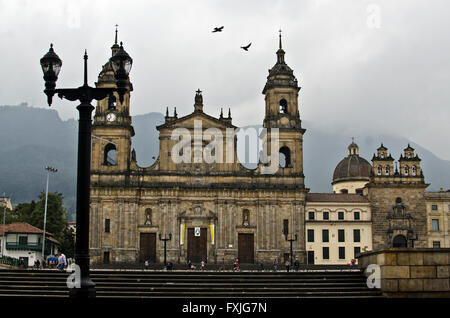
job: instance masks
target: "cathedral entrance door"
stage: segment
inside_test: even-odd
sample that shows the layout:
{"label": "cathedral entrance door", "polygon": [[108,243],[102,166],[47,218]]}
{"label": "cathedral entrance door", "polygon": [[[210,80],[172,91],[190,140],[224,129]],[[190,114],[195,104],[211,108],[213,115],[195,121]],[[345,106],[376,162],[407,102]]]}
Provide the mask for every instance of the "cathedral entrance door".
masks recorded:
{"label": "cathedral entrance door", "polygon": [[156,233],[140,233],[140,262],[145,262],[145,260],[147,260],[152,263],[156,263]]}
{"label": "cathedral entrance door", "polygon": [[201,228],[196,233],[195,228],[188,228],[187,256],[188,260],[194,263],[199,263],[203,260],[207,261],[207,228]]}
{"label": "cathedral entrance door", "polygon": [[253,264],[254,262],[254,234],[245,234],[242,233],[238,234],[238,254],[239,262],[242,263],[246,263]]}

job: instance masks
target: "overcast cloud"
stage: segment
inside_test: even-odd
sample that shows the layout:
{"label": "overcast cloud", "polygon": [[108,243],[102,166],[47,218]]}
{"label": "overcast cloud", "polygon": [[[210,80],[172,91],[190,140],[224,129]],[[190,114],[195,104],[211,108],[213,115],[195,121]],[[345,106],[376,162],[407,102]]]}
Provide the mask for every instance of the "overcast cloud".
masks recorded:
{"label": "overcast cloud", "polygon": [[[384,133],[403,136],[429,149],[441,158],[450,160],[450,77],[450,20],[448,16],[450,2],[443,0],[304,1],[123,1],[34,1],[0,0],[1,70],[6,77],[0,86],[0,105],[11,105],[26,102],[36,107],[47,107],[43,91],[44,84],[38,60],[47,52],[51,41],[63,64],[57,87],[74,87],[82,84],[82,56],[85,48],[89,55],[89,79],[91,86],[111,53],[110,49],[114,39],[114,25],[119,23],[119,39],[134,60],[131,76],[133,86],[131,115],[165,111],[166,106],[177,107],[178,115],[185,115],[193,111],[194,91],[199,88],[203,91],[205,112],[218,117],[221,107],[232,109],[233,124],[240,126],[262,123],[264,112],[264,97],[261,93],[269,70],[275,63],[279,28],[283,29],[283,46],[286,52],[286,61],[293,69],[301,87],[299,103],[301,118],[337,133],[353,136]],[[77,117],[76,103],[56,99],[53,105],[63,119]],[[223,33],[210,33],[214,26],[225,26]],[[238,47],[251,43],[248,53]]]}

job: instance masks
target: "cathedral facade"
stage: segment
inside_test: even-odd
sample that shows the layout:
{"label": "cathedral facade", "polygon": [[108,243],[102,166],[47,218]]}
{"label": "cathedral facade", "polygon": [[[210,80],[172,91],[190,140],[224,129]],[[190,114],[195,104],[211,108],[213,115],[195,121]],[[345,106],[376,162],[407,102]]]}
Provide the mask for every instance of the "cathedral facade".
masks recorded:
{"label": "cathedral facade", "polygon": [[[263,125],[267,130],[266,147],[270,149],[274,140],[271,135],[271,128],[277,128],[277,145],[284,158],[283,165],[277,168],[275,173],[263,173],[269,167],[261,162],[256,169],[247,169],[237,161],[235,137],[227,132],[236,128],[232,123],[231,114],[217,118],[207,114],[201,90],[195,93],[193,112],[183,117],[166,112],[165,123],[158,126],[160,146],[159,157],[151,167],[138,167],[135,151],[131,149],[131,138],[134,134],[130,114],[130,95],[126,95],[123,103],[118,102],[117,96],[111,96],[97,103],[93,127],[91,178],[90,251],[92,262],[163,262],[163,242],[159,239],[170,238],[167,242],[167,260],[175,263],[188,261],[229,262],[236,258],[245,263],[253,263],[257,260],[273,261],[290,253],[289,238],[298,238],[293,244],[293,252],[302,263],[305,257],[304,234],[304,209],[307,190],[304,185],[302,144],[304,131],[301,124],[298,102],[299,87],[293,72],[285,62],[280,37],[280,46],[277,52],[277,62],[270,71],[264,90],[266,113]],[[203,160],[195,160],[196,151],[204,153],[211,130],[224,137],[220,142],[221,148],[214,155],[220,159],[208,164]],[[182,149],[173,151],[179,141],[172,138],[179,130],[193,136],[200,123],[200,138],[192,140],[193,150],[191,154],[182,153]],[[97,86],[106,87],[115,85],[111,66],[107,63],[100,74]],[[175,157],[182,155],[192,159],[176,163]],[[116,43],[112,49],[114,54],[118,48]]]}
{"label": "cathedral facade", "polygon": [[[350,145],[348,158],[336,168],[333,180],[334,194],[312,194],[305,186],[303,168],[303,130],[298,101],[300,88],[291,68],[286,63],[280,37],[276,63],[269,71],[266,84],[262,92],[265,98],[265,117],[263,123],[266,134],[263,145],[267,157],[276,158],[276,169],[270,171],[270,162],[264,160],[254,169],[245,168],[236,158],[236,128],[232,123],[231,113],[217,117],[209,115],[200,90],[195,93],[193,112],[180,118],[175,110],[171,116],[167,110],[164,123],[157,127],[159,134],[159,155],[154,164],[148,167],[140,167],[136,161],[136,152],[130,147],[134,132],[130,115],[130,93],[126,94],[122,104],[114,94],[98,102],[94,118],[92,146],[90,232],[90,254],[92,263],[122,263],[163,262],[165,243],[167,261],[175,263],[198,262],[204,260],[210,263],[231,263],[236,257],[243,263],[283,261],[291,258],[291,253],[302,263],[346,263],[360,252],[403,244],[409,246],[417,233],[416,247],[426,243],[426,208],[423,199],[426,186],[417,156],[409,149],[400,160],[400,172],[394,169],[391,157],[379,149],[371,164],[359,157],[357,144]],[[97,82],[97,87],[114,87],[115,81],[110,62],[104,65]],[[334,226],[327,241],[318,243],[319,235],[314,240],[314,232],[326,233],[328,225]],[[216,159],[209,162],[204,161],[204,152]],[[119,49],[116,41],[112,48],[112,55]],[[130,81],[129,92],[134,90]],[[214,148],[208,150],[213,140]],[[183,141],[185,147],[177,147]]]}

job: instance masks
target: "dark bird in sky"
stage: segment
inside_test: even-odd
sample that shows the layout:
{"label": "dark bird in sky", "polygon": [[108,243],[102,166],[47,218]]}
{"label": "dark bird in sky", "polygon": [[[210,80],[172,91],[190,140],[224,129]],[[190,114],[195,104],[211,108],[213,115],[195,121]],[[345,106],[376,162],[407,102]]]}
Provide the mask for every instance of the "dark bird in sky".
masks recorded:
{"label": "dark bird in sky", "polygon": [[215,27],[213,31],[212,32],[212,33],[217,32],[222,32],[223,28],[225,27],[223,26],[219,27]]}
{"label": "dark bird in sky", "polygon": [[248,49],[251,45],[251,43],[246,46],[240,47],[246,51],[248,51]]}

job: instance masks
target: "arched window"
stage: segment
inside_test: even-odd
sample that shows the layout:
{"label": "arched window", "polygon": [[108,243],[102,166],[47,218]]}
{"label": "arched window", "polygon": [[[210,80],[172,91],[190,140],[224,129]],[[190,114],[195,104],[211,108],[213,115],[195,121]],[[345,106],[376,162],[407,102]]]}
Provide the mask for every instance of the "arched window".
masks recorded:
{"label": "arched window", "polygon": [[381,152],[381,158],[384,158],[384,152]]}
{"label": "arched window", "polygon": [[385,169],[385,175],[389,175],[390,170],[389,166],[386,166]]}
{"label": "arched window", "polygon": [[393,242],[393,247],[396,248],[406,248],[407,246],[407,241],[404,235],[398,235],[394,237]]}
{"label": "arched window", "polygon": [[379,165],[377,170],[379,171],[377,171],[378,175],[381,175],[382,173],[382,167],[383,166]]}
{"label": "arched window", "polygon": [[108,100],[108,109],[112,110],[115,109],[116,109],[116,97],[112,94],[110,94]]}
{"label": "arched window", "polygon": [[410,167],[406,166],[404,168],[404,175],[407,176],[409,175],[409,168]]}
{"label": "arched window", "polygon": [[116,165],[116,149],[115,145],[111,144],[106,145],[104,149],[104,164],[107,165]]}
{"label": "arched window", "polygon": [[413,165],[412,168],[412,175],[415,176],[417,175],[417,169],[415,165]]}
{"label": "arched window", "polygon": [[342,194],[348,194],[348,189],[342,189],[340,190]]}
{"label": "arched window", "polygon": [[284,146],[280,148],[279,153],[279,164],[281,168],[284,168],[291,167],[291,161],[290,150],[288,147]]}
{"label": "arched window", "polygon": [[288,113],[288,105],[287,101],[283,98],[284,99],[281,99],[279,103],[280,107],[280,112],[283,113]]}

